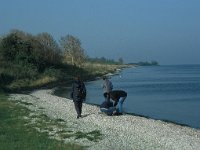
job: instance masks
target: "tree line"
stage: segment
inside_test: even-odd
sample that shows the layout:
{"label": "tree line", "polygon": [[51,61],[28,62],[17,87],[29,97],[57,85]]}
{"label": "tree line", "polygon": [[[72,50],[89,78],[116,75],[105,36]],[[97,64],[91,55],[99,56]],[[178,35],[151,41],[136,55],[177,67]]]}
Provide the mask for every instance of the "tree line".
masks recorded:
{"label": "tree line", "polygon": [[7,34],[1,37],[0,38],[0,86],[11,83],[16,80],[21,82],[25,82],[27,78],[27,85],[30,80],[34,81],[43,76],[43,78],[47,77],[52,77],[52,81],[55,77],[58,79],[62,77],[71,75],[76,73],[77,70],[72,72],[75,66],[76,67],[81,69],[86,62],[98,62],[103,63],[107,62],[118,63],[113,60],[112,61],[108,59],[104,58],[103,59],[93,58],[88,57],[85,50],[81,47],[81,41],[76,37],[72,35],[67,35],[60,38],[58,42],[53,38],[53,36],[46,32],[35,35],[18,30],[12,30]]}
{"label": "tree line", "polygon": [[128,63],[130,64],[138,66],[157,66],[160,64],[156,61],[154,60],[150,62],[146,61],[142,61],[135,63]]}
{"label": "tree line", "polygon": [[3,61],[12,61],[19,62],[36,64],[38,67],[45,68],[43,67],[54,64],[53,65],[65,62],[75,65],[81,65],[84,60],[86,55],[84,50],[81,46],[81,43],[79,39],[71,35],[67,35],[63,37],[59,40],[59,45],[49,33],[41,33],[35,36],[32,35],[18,30],[13,30],[13,31],[1,39],[0,46],[1,59],[3,59]]}
{"label": "tree line", "polygon": [[6,61],[10,61],[21,62],[32,63],[37,64],[37,65],[41,70],[46,66],[50,64],[54,64],[65,63],[75,65],[80,67],[86,61],[105,63],[123,63],[123,59],[119,58],[118,62],[114,60],[108,59],[104,57],[100,58],[91,58],[87,56],[86,52],[81,46],[81,41],[76,37],[72,35],[67,35],[60,38],[59,43],[56,42],[53,37],[48,33],[44,32],[34,36],[34,35],[29,34],[19,30],[12,30],[9,34],[3,37],[0,37],[0,48],[1,60]]}

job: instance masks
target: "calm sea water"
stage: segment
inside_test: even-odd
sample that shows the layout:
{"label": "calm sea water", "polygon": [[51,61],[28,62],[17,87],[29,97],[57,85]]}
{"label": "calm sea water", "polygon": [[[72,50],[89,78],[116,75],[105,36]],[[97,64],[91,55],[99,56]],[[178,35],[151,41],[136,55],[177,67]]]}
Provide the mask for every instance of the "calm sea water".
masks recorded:
{"label": "calm sea water", "polygon": [[[145,67],[129,68],[125,69],[117,75],[112,76],[110,80],[112,81],[115,89],[121,89],[127,91],[128,96],[124,103],[124,111],[127,113],[132,113],[156,119],[166,120],[182,124],[188,125],[195,128],[200,128],[200,65],[176,65],[172,66],[159,66]],[[103,92],[101,87],[102,83],[102,80],[97,80],[86,83],[86,87],[88,92],[87,103],[99,105],[104,99],[102,93]],[[57,90],[57,94],[64,97],[69,97],[69,88],[64,87],[58,91]]]}

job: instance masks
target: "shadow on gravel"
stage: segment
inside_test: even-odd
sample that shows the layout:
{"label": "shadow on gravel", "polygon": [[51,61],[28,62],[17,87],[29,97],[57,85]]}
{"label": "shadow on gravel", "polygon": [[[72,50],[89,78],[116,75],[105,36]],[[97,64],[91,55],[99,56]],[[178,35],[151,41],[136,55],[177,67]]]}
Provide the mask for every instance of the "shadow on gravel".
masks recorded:
{"label": "shadow on gravel", "polygon": [[82,118],[84,118],[90,115],[95,114],[93,113],[89,114],[82,115]]}

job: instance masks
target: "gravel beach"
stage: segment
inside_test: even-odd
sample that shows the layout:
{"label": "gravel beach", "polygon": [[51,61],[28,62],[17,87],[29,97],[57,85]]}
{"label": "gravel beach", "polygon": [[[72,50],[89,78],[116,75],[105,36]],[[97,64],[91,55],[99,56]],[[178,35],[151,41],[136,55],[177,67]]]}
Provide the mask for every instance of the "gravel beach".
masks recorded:
{"label": "gravel beach", "polygon": [[[77,143],[86,146],[88,146],[87,149],[96,150],[154,150],[200,150],[200,130],[165,122],[163,121],[144,118],[142,117],[125,114],[121,116],[107,116],[99,112],[99,107],[83,103],[83,117],[79,119],[76,119],[76,114],[72,100],[71,100],[53,95],[53,89],[49,90],[38,90],[33,92],[29,94],[10,94],[10,100],[15,100],[24,102],[31,103],[31,105],[24,105],[28,108],[34,112],[40,112],[48,116],[53,119],[59,119],[64,120],[64,124],[66,124],[71,130],[84,132],[99,131],[102,135],[101,139],[97,141],[91,141],[84,138],[78,139],[71,138],[67,138],[63,141]],[[60,138],[54,134],[53,138],[60,140]]]}

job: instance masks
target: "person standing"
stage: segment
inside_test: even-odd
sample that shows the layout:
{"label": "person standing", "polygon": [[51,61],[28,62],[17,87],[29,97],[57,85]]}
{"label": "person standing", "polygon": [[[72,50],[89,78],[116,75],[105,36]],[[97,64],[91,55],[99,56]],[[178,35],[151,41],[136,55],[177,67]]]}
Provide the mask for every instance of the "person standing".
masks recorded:
{"label": "person standing", "polygon": [[84,100],[85,102],[86,96],[86,89],[85,85],[81,80],[80,76],[76,76],[74,81],[72,85],[72,90],[71,97],[73,100],[76,112],[77,112],[77,119],[81,117],[82,111],[82,104]]}
{"label": "person standing", "polygon": [[110,101],[110,94],[109,94],[112,90],[113,89],[113,85],[111,81],[109,80],[108,79],[108,78],[104,76],[103,79],[103,89],[104,93],[103,94],[104,96],[106,101]]}
{"label": "person standing", "polygon": [[123,109],[123,104],[127,96],[127,92],[126,92],[122,90],[114,90],[110,92],[110,97],[114,102],[114,106],[116,107],[117,105],[118,111],[118,115],[122,115]]}

